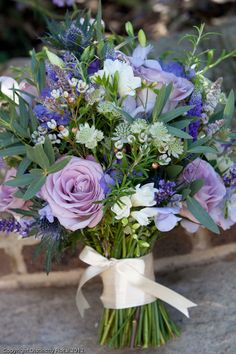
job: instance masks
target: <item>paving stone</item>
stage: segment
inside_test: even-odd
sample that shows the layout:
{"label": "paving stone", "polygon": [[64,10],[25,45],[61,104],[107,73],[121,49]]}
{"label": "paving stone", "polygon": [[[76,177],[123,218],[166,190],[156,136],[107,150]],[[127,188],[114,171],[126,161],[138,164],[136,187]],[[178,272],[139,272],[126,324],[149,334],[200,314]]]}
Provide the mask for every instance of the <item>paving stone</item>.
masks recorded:
{"label": "paving stone", "polygon": [[[100,282],[92,281],[85,288],[85,293],[92,307],[86,312],[84,320],[80,318],[75,303],[76,288],[55,288],[27,290],[7,291],[0,292],[0,344],[3,348],[24,345],[28,348],[83,348],[85,354],[98,354],[113,353],[118,354],[137,353],[141,350],[121,350],[113,351],[104,347],[100,347],[96,344],[98,320],[101,314],[102,307],[98,297],[101,291]],[[141,352],[148,354],[236,354],[236,337],[235,333],[236,323],[236,278],[234,272],[236,265],[236,257],[213,264],[185,269],[158,276],[158,281],[174,289],[198,304],[196,308],[190,309],[191,319],[185,318],[175,310],[170,308],[171,316],[182,329],[182,336],[171,341],[165,346],[155,349],[150,349]]]}

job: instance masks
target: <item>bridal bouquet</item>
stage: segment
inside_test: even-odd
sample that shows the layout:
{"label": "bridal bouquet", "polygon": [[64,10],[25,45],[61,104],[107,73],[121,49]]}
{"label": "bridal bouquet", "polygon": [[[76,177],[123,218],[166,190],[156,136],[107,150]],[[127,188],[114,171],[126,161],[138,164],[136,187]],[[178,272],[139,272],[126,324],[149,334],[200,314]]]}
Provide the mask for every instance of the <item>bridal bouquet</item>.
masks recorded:
{"label": "bridal bouquet", "polygon": [[231,129],[234,105],[233,91],[227,97],[221,90],[222,78],[213,82],[206,78],[205,73],[222,60],[236,54],[223,51],[220,57],[215,59],[213,49],[205,53],[198,52],[198,43],[211,35],[203,32],[204,25],[194,29],[195,33],[184,37],[190,44],[189,50],[181,53],[165,53],[157,58],[151,45],[146,43],[146,36],[142,29],[135,35],[131,22],[126,24],[127,37],[123,38],[115,34],[106,34],[100,8],[95,20],[86,14],[67,16],[64,22],[49,22],[49,31],[44,40],[44,48],[39,52],[31,51],[32,61],[31,69],[24,73],[24,79],[18,82],[8,77],[1,77],[0,144],[1,165],[8,166],[4,181],[0,187],[0,211],[4,213],[0,221],[0,232],[14,232],[23,237],[35,236],[40,240],[39,248],[46,253],[46,269],[49,273],[51,262],[66,250],[80,242],[85,246],[79,257],[89,265],[81,277],[76,300],[81,315],[89,305],[82,293],[83,284],[98,274],[102,276],[104,288],[101,298],[104,306],[99,335],[100,345],[107,344],[115,348],[159,346],[180,332],[170,318],[163,302],[170,304],[188,317],[188,310],[194,303],[173,291],[155,282],[151,252],[157,239],[180,224],[189,232],[196,232],[200,226],[219,234],[219,228],[228,229],[236,222],[236,165],[233,160],[234,146],[236,135]]}

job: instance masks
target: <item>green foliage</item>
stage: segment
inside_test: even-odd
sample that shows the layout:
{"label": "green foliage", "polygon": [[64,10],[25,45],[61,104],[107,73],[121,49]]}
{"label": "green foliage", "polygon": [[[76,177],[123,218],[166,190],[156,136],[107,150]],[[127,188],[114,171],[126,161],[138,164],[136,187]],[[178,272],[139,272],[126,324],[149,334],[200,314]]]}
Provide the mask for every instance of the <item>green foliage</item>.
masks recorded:
{"label": "green foliage", "polygon": [[200,224],[204,226],[211,231],[217,234],[221,233],[220,232],[218,227],[215,223],[211,217],[206,211],[199,203],[197,200],[188,195],[186,199],[187,203],[187,206],[189,210],[200,223]]}

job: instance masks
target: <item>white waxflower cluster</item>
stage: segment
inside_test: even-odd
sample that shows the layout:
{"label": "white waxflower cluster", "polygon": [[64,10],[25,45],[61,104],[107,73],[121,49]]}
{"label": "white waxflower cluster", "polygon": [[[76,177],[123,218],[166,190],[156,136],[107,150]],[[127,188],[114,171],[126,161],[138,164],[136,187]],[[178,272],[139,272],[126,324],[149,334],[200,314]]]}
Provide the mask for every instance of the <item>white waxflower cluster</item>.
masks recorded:
{"label": "white waxflower cluster", "polygon": [[78,92],[83,93],[85,93],[89,88],[89,86],[85,81],[77,79],[78,78],[73,78],[69,80],[69,83],[71,87],[78,90]]}
{"label": "white waxflower cluster", "polygon": [[47,128],[46,128],[39,126],[36,131],[33,132],[31,136],[32,140],[35,145],[42,144],[45,142],[45,137],[48,132]]}
{"label": "white waxflower cluster", "polygon": [[76,134],[76,142],[82,144],[84,144],[87,148],[91,149],[95,148],[100,141],[103,140],[104,136],[102,131],[96,129],[94,125],[90,127],[88,123],[84,123],[86,124],[81,124],[77,133]]}

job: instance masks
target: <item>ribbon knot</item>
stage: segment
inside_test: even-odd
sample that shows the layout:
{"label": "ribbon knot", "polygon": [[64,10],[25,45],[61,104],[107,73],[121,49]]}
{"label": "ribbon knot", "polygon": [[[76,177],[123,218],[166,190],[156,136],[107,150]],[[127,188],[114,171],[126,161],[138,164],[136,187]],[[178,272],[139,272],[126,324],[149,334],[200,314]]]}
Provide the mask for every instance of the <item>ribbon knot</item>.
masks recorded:
{"label": "ribbon knot", "polygon": [[189,317],[188,309],[197,305],[181,295],[155,281],[153,266],[153,259],[151,253],[145,256],[138,258],[114,259],[116,258],[107,259],[90,247],[86,246],[81,253],[79,258],[90,266],[82,273],[76,297],[76,303],[82,318],[84,315],[84,311],[90,307],[81,290],[84,284],[89,280],[98,275],[102,276],[103,284],[103,291],[101,299],[105,308],[119,309],[140,306],[153,302],[158,298],[174,307],[184,314]]}

